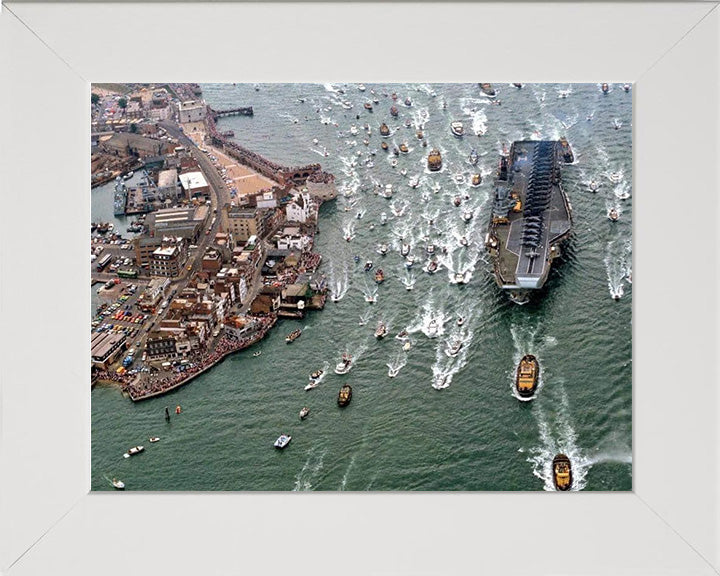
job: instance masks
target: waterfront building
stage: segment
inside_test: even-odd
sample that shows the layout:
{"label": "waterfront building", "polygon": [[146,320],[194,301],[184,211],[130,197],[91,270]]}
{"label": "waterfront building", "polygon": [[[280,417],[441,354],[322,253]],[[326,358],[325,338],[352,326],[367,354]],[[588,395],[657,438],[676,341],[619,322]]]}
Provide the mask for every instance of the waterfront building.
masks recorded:
{"label": "waterfront building", "polygon": [[181,173],[179,177],[183,189],[188,199],[202,197],[209,198],[210,191],[209,186],[202,172],[198,171]]}
{"label": "waterfront building", "polygon": [[205,119],[207,110],[205,104],[201,101],[191,100],[189,101],[181,102],[178,106],[178,115],[180,123],[196,122],[200,122]]}
{"label": "waterfront building", "polygon": [[251,313],[254,315],[268,315],[276,312],[280,307],[280,291],[267,291],[263,288],[263,292],[259,293],[251,303]]}
{"label": "waterfront building", "polygon": [[92,365],[104,370],[108,368],[122,353],[126,347],[126,336],[124,333],[107,331],[94,333],[93,332],[91,340],[91,357]]}
{"label": "waterfront building", "polygon": [[176,346],[176,334],[159,330],[148,333],[145,350],[147,354],[148,359],[153,360],[168,360],[176,358],[178,354]]}
{"label": "waterfront building", "polygon": [[312,206],[309,194],[306,192],[300,192],[293,196],[293,199],[286,205],[286,218],[288,222],[306,223],[311,216],[312,210]]}
{"label": "waterfront building", "polygon": [[226,206],[225,208],[228,231],[234,236],[236,240],[242,242],[247,241],[251,236],[263,237],[266,230],[265,225],[269,211],[264,211],[260,209],[247,209],[234,206]]}

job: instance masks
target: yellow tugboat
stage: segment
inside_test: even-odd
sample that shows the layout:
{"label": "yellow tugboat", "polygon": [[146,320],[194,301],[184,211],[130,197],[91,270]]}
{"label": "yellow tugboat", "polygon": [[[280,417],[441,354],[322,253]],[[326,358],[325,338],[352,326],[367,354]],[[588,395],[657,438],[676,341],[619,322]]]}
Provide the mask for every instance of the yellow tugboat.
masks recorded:
{"label": "yellow tugboat", "polygon": [[519,395],[524,398],[532,397],[536,390],[539,377],[539,364],[535,356],[527,353],[521,360],[516,371],[516,389]]}
{"label": "yellow tugboat", "polygon": [[337,401],[339,406],[343,407],[348,405],[352,397],[352,388],[348,385],[344,385],[340,390],[338,395],[338,399]]}
{"label": "yellow tugboat", "polygon": [[568,491],[572,485],[572,474],[570,458],[563,454],[557,454],[553,460],[553,479],[556,489],[560,491]]}
{"label": "yellow tugboat", "polygon": [[439,171],[442,167],[442,157],[438,149],[432,149],[428,157],[427,164],[428,162],[428,169],[431,171]]}
{"label": "yellow tugboat", "polygon": [[379,129],[381,136],[386,137],[390,136],[390,130],[386,123],[382,123]]}

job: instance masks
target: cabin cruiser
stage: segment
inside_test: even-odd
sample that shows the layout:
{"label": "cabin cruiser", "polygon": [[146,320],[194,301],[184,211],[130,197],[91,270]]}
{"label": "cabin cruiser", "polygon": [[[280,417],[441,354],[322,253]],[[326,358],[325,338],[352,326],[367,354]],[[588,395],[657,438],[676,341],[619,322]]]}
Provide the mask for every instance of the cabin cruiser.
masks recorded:
{"label": "cabin cruiser", "polygon": [[390,136],[390,130],[386,123],[382,123],[379,129],[381,136],[386,137]]}
{"label": "cabin cruiser", "polygon": [[380,221],[381,225],[385,225],[387,223],[388,217],[387,219],[387,214],[384,212],[383,211],[380,215]]}
{"label": "cabin cruiser", "polygon": [[392,184],[387,184],[385,187],[385,192],[384,197],[387,198],[391,198],[393,194],[393,188]]}
{"label": "cabin cruiser", "polygon": [[570,489],[572,485],[572,472],[570,459],[565,454],[559,454],[554,457],[552,465],[553,467],[553,481],[557,490],[562,491],[566,491]]}
{"label": "cabin cruiser", "polygon": [[302,333],[301,329],[297,329],[289,333],[286,337],[286,343],[291,343],[297,339],[301,334]]}
{"label": "cabin cruiser", "polygon": [[364,271],[367,272],[371,270],[373,266],[373,262],[371,260],[367,260],[364,266]]}
{"label": "cabin cruiser", "polygon": [[410,178],[408,183],[410,187],[414,189],[418,187],[419,185],[419,179],[417,176],[413,176],[415,177]]}
{"label": "cabin cruiser", "polygon": [[531,354],[526,354],[521,360],[516,370],[515,387],[519,396],[523,398],[529,398],[533,396],[537,388],[539,377],[539,364],[535,356]]}
{"label": "cabin cruiser", "polygon": [[476,150],[473,148],[469,156],[469,161],[472,165],[476,165],[478,162],[479,157]]}
{"label": "cabin cruiser", "polygon": [[377,284],[384,282],[385,278],[385,276],[383,270],[379,268],[375,273],[374,279]]}
{"label": "cabin cruiser", "polygon": [[404,257],[408,256],[410,252],[410,245],[406,243],[402,243],[401,245],[400,254]]}
{"label": "cabin cruiser", "polygon": [[114,488],[118,490],[124,490],[125,488],[125,484],[121,480],[114,478],[113,478],[111,482]]}
{"label": "cabin cruiser", "polygon": [[350,403],[352,396],[352,389],[350,385],[345,385],[340,388],[337,401],[338,406],[342,407],[346,406]]}
{"label": "cabin cruiser", "polygon": [[381,321],[378,323],[374,334],[377,339],[381,339],[388,335],[388,329],[386,325],[386,324]]}
{"label": "cabin cruiser", "polygon": [[156,437],[150,437],[149,440],[150,443],[155,443],[159,441],[160,439],[161,438],[154,436]]}
{"label": "cabin cruiser", "polygon": [[613,222],[614,222],[618,221],[620,216],[618,210],[614,207],[609,210],[607,217]]}
{"label": "cabin cruiser", "polygon": [[390,115],[393,117],[397,117],[399,113],[398,108],[394,105],[392,105],[390,109]]}
{"label": "cabin cruiser", "polygon": [[477,173],[473,175],[471,179],[471,185],[473,186],[477,186],[481,184],[482,180],[481,175]]}
{"label": "cabin cruiser", "polygon": [[124,458],[128,458],[132,456],[140,453],[144,451],[144,447],[142,446],[136,446],[131,448],[125,453],[123,455]]}
{"label": "cabin cruiser", "polygon": [[340,375],[348,373],[350,371],[352,364],[352,359],[350,355],[344,352],[342,356],[341,362],[337,364],[334,370],[335,373]]}
{"label": "cabin cruiser", "polygon": [[450,357],[456,357],[459,352],[463,346],[463,345],[462,341],[458,340],[456,340],[453,344],[446,349],[446,354]]}
{"label": "cabin cruiser", "polygon": [[429,338],[433,338],[437,337],[439,330],[439,325],[437,321],[438,320],[432,319],[428,325],[427,330],[427,335]]}
{"label": "cabin cruiser", "polygon": [[601,92],[602,90],[603,94],[608,94],[609,92],[609,87],[607,83],[602,83],[601,88]]}
{"label": "cabin cruiser", "polygon": [[613,172],[608,174],[608,178],[612,183],[617,184],[621,181],[623,176],[621,172]]}
{"label": "cabin cruiser", "polygon": [[290,435],[282,434],[281,434],[275,442],[274,447],[278,449],[284,449],[290,442],[292,438]]}
{"label": "cabin cruiser", "polygon": [[442,167],[442,157],[438,149],[432,149],[428,156],[427,163],[428,169],[431,171],[439,171]]}
{"label": "cabin cruiser", "polygon": [[300,419],[303,420],[309,415],[310,410],[308,407],[304,407],[300,410],[299,415]]}
{"label": "cabin cruiser", "polygon": [[464,134],[464,128],[462,122],[458,121],[452,121],[450,127],[451,131],[454,136],[458,137],[462,137]]}

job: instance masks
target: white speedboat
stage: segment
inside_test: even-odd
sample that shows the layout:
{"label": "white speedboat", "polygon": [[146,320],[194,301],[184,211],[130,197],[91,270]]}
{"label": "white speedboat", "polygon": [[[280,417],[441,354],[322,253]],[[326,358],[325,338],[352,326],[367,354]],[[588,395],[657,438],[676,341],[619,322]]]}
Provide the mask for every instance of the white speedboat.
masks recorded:
{"label": "white speedboat", "polygon": [[458,284],[462,284],[466,283],[465,277],[466,278],[465,274],[459,272],[454,274],[454,282]]}
{"label": "white speedboat", "polygon": [[359,91],[364,92],[366,89],[365,85],[359,83],[357,87]]}
{"label": "white speedboat", "polygon": [[403,257],[407,257],[410,252],[410,245],[406,243],[402,243],[401,246],[400,252]]}
{"label": "white speedboat", "polygon": [[305,419],[308,415],[310,411],[311,410],[307,407],[303,407],[299,413],[299,416],[301,420]]}
{"label": "white speedboat", "polygon": [[387,254],[388,250],[389,249],[387,244],[383,243],[378,247],[377,252],[381,255],[385,256]]}
{"label": "white speedboat", "polygon": [[439,330],[439,325],[437,321],[438,320],[432,319],[428,325],[426,334],[429,338],[433,338],[437,337]]}
{"label": "white speedboat", "polygon": [[464,128],[462,122],[458,121],[455,121],[451,122],[450,127],[452,134],[456,136],[457,137],[462,137],[464,133]]}
{"label": "white speedboat", "polygon": [[414,255],[410,254],[405,258],[405,264],[406,268],[411,268],[415,262],[415,258]]}
{"label": "white speedboat", "polygon": [[320,381],[313,381],[315,380],[311,381],[304,387],[305,392],[313,389],[318,386],[319,382]]}
{"label": "white speedboat", "polygon": [[613,222],[615,222],[619,220],[620,215],[617,209],[613,207],[609,211],[607,217]]}
{"label": "white speedboat", "polygon": [[387,198],[391,198],[393,194],[393,189],[392,184],[387,184],[385,187],[385,192],[384,197]]}
{"label": "white speedboat", "polygon": [[465,222],[469,222],[473,217],[473,213],[471,211],[468,211],[464,212],[462,217]]}
{"label": "white speedboat", "polygon": [[439,266],[436,260],[430,260],[426,266],[425,271],[430,274],[435,274],[438,270]]}
{"label": "white speedboat", "polygon": [[466,247],[467,247],[469,243],[466,237],[464,236],[462,236],[460,240],[460,245]]}
{"label": "white speedboat", "polygon": [[281,434],[275,442],[273,447],[280,449],[284,449],[290,442],[292,438],[290,435],[282,434]]}
{"label": "white speedboat", "polygon": [[125,483],[118,479],[114,478],[111,482],[114,488],[118,490],[124,490],[125,488]]}
{"label": "white speedboat", "polygon": [[345,352],[342,356],[341,362],[337,364],[334,370],[335,373],[341,375],[348,373],[350,371],[352,364],[352,359],[350,355]]}
{"label": "white speedboat", "polygon": [[457,320],[457,324],[458,326],[462,326],[464,324],[465,320],[466,319],[462,316],[459,316]]}
{"label": "white speedboat", "polygon": [[458,340],[456,340],[453,344],[446,349],[446,354],[450,357],[456,357],[463,345],[462,341]]}
{"label": "white speedboat", "polygon": [[403,177],[407,176],[407,170],[404,168],[403,167],[400,171],[400,173]]}
{"label": "white speedboat", "polygon": [[150,443],[155,443],[159,441],[161,439],[158,437],[150,437],[149,440]]}
{"label": "white speedboat", "polygon": [[404,351],[409,351],[411,347],[411,343],[409,340],[404,343],[403,348]]}
{"label": "white speedboat", "polygon": [[391,378],[395,378],[398,374],[400,370],[400,367],[398,367],[388,366],[388,377]]}
{"label": "white speedboat", "polygon": [[387,222],[388,218],[386,213],[384,212],[383,211],[380,215],[380,221],[381,225],[385,225]]}
{"label": "white speedboat", "polygon": [[258,356],[262,355],[262,351],[257,351],[253,353],[253,357],[260,357]]}
{"label": "white speedboat", "polygon": [[426,253],[429,255],[431,255],[435,253],[435,249],[434,244],[430,243],[426,245]]}
{"label": "white speedboat", "polygon": [[418,187],[419,185],[419,178],[415,176],[415,177],[410,178],[408,183],[410,187],[414,189]]}
{"label": "white speedboat", "polygon": [[145,450],[143,446],[136,446],[131,448],[125,453],[123,455],[124,458],[128,458],[141,452]]}
{"label": "white speedboat", "polygon": [[592,180],[588,185],[588,189],[592,192],[594,193],[595,192],[599,189],[599,184],[594,180]]}

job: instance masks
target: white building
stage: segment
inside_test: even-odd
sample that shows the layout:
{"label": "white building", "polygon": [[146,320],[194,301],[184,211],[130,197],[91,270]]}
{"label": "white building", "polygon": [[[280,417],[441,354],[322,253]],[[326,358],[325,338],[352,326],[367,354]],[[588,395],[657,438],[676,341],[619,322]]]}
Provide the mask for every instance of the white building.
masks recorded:
{"label": "white building", "polygon": [[273,192],[268,190],[261,195],[256,196],[257,208],[273,208],[277,207],[277,201]]}
{"label": "white building", "polygon": [[306,235],[285,235],[277,238],[277,248],[280,250],[296,250],[303,251],[310,245],[310,238]]}
{"label": "white building", "polygon": [[179,114],[179,122],[182,123],[203,121],[206,116],[206,107],[204,103],[200,101],[188,101],[180,103],[178,110]]}
{"label": "white building", "polygon": [[292,201],[286,206],[286,217],[288,222],[292,222],[305,223],[310,217],[312,208],[309,194],[306,192],[301,192],[294,196]]}
{"label": "white building", "polygon": [[209,195],[209,187],[202,172],[190,172],[182,174],[179,177],[183,189],[186,193],[188,198],[190,198],[202,195],[207,196]]}

